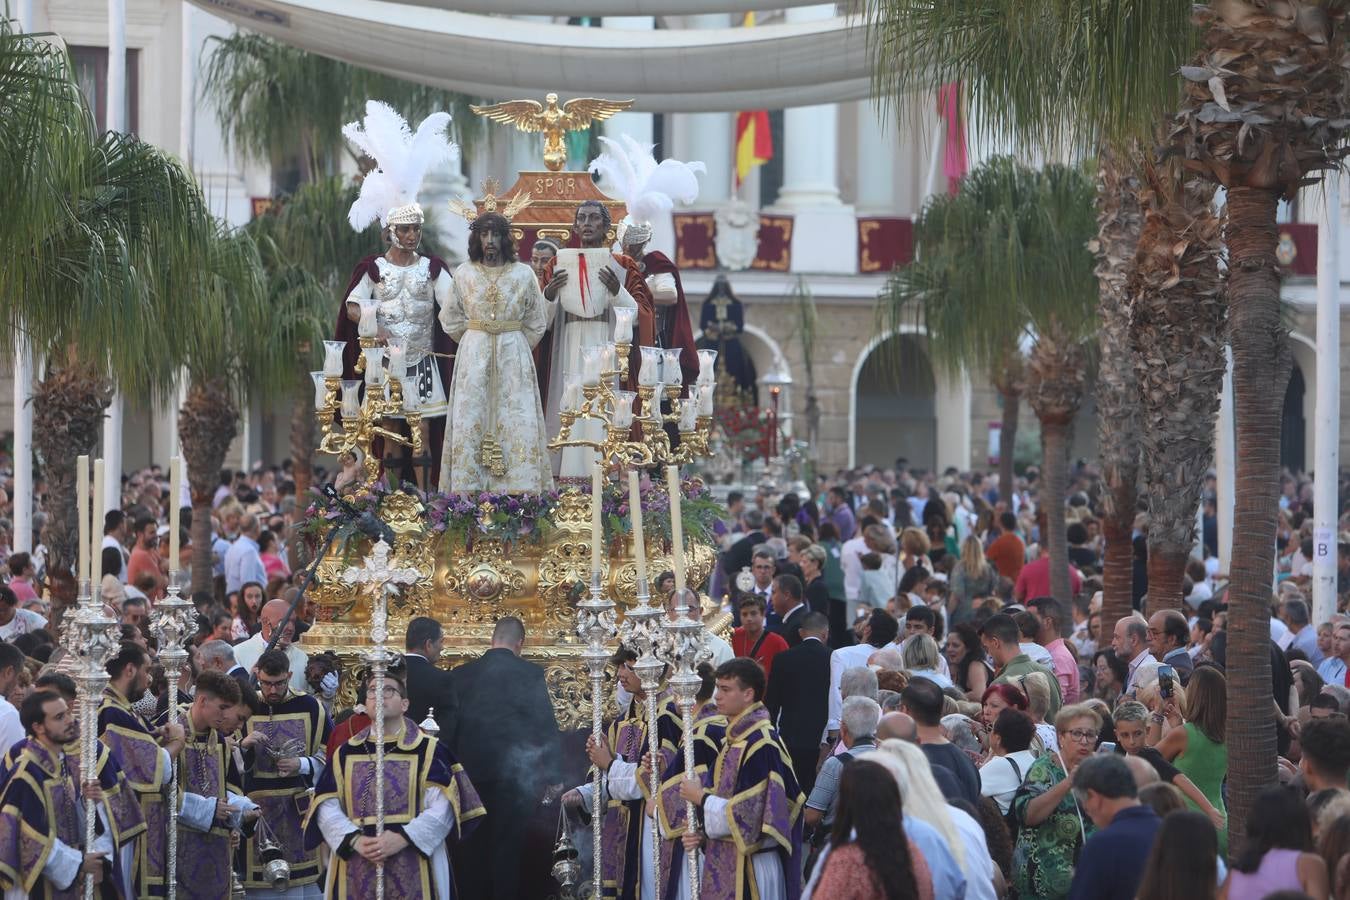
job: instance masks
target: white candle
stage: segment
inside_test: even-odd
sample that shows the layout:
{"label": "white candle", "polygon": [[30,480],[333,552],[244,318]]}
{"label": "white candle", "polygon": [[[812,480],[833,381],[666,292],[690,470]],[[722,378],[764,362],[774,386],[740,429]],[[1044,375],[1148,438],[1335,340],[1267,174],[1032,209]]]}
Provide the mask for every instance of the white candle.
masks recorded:
{"label": "white candle", "polygon": [[[693,432],[696,428],[696,422],[698,411],[698,401],[695,395],[681,401],[679,411],[679,431],[685,433]],[[698,389],[696,385],[693,390],[697,395]]]}
{"label": "white candle", "polygon": [[583,365],[582,382],[585,386],[594,386],[599,384],[604,354],[604,347],[597,345],[582,347],[582,361]]}
{"label": "white candle", "polygon": [[616,428],[626,429],[631,427],[635,414],[635,404],[638,395],[631,391],[615,391],[615,409],[612,422]]}
{"label": "white candle", "polygon": [[323,371],[310,372],[315,391],[314,400],[315,409],[321,409],[327,404],[327,373]]}
{"label": "white candle", "polygon": [[682,384],[682,369],[680,363],[681,350],[677,349],[668,349],[663,351],[662,381],[667,384],[678,386]]}
{"label": "white candle", "polygon": [[358,337],[375,338],[378,333],[378,320],[377,316],[378,304],[374,299],[359,300],[360,314],[358,324]]}
{"label": "white candle", "polygon": [[700,369],[699,367],[698,383],[703,384],[712,384],[715,380],[715,362],[718,354],[716,350],[708,349],[700,349],[698,353]]}
{"label": "white candle", "polygon": [[597,573],[601,571],[601,553],[603,541],[603,531],[601,519],[601,510],[603,471],[598,459],[594,465],[592,477],[591,518],[591,573]]}
{"label": "white candle", "polygon": [[170,477],[169,500],[170,507],[169,528],[169,572],[171,576],[177,574],[180,568],[179,562],[180,548],[180,515],[182,471],[182,461],[180,457],[174,455],[170,460]]}
{"label": "white candle", "polygon": [[675,588],[678,593],[686,588],[686,570],[683,537],[681,502],[682,494],[680,487],[678,465],[668,465],[666,469],[671,521]]}
{"label": "white candle", "polygon": [[[105,468],[104,459],[95,459],[93,466],[93,522],[96,523],[93,529],[95,533],[90,542],[91,564],[93,559],[100,559],[98,570],[101,574],[101,542],[102,524],[105,518],[105,499],[104,488]],[[92,582],[92,569],[89,576]]]}
{"label": "white candle", "polygon": [[603,345],[602,368],[602,374],[605,372],[617,372],[617,349],[615,343],[610,342]]}
{"label": "white candle", "polygon": [[616,307],[614,310],[615,316],[614,339],[616,343],[625,344],[631,344],[632,340],[634,321],[637,309]]}
{"label": "white candle", "polygon": [[407,375],[406,352],[404,345],[400,342],[390,342],[387,346],[387,356],[390,374],[401,377]]}
{"label": "white candle", "polygon": [[77,459],[77,503],[79,523],[79,548],[78,569],[75,575],[77,583],[91,578],[90,561],[90,502],[89,459],[88,455],[80,455]]}
{"label": "white candle", "polygon": [[698,387],[699,396],[698,405],[698,412],[699,416],[713,416],[713,410],[714,388],[712,384],[705,384]]}
{"label": "white candle", "polygon": [[650,419],[658,424],[663,424],[661,405],[664,394],[664,384],[658,382],[655,386],[652,399],[649,404],[648,412]]}
{"label": "white candle", "polygon": [[660,348],[652,347],[640,347],[641,360],[638,375],[638,383],[642,386],[653,386],[662,380],[662,352]]}
{"label": "white candle", "polygon": [[629,482],[630,513],[631,517],[635,550],[636,578],[640,590],[647,580],[645,549],[642,520],[638,472],[631,468],[628,474]]}
{"label": "white candle", "polygon": [[360,393],[361,382],[357,380],[344,380],[342,384],[341,417],[346,418],[358,418],[361,412]]}
{"label": "white candle", "polygon": [[344,369],[344,356],[346,345],[344,341],[324,341],[324,361],[323,374],[333,377],[341,377]]}

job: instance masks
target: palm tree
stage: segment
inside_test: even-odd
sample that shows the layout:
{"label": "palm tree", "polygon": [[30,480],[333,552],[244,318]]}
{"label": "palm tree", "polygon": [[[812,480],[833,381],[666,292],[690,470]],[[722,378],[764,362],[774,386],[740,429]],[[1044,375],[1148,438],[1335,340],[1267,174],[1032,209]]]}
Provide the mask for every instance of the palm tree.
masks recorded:
{"label": "palm tree", "polygon": [[0,310],[11,328],[22,328],[47,359],[46,371],[34,391],[35,447],[47,470],[49,520],[44,539],[48,547],[56,619],[74,596],[73,565],[77,552],[75,457],[93,450],[114,382],[135,395],[159,399],[166,395],[180,361],[178,337],[197,327],[190,306],[177,301],[190,293],[196,265],[212,239],[203,203],[193,179],[165,154],[127,135],[95,135],[91,116],[64,53],[32,35],[17,35],[0,23],[0,111],[8,125],[0,139],[0,166],[10,183],[0,200],[0,252],[7,262],[0,272]]}
{"label": "palm tree", "polygon": [[1026,359],[1026,395],[1042,429],[1044,481],[1042,497],[1054,595],[1066,604],[1071,598],[1064,521],[1069,426],[1081,402],[1088,360],[1083,341],[1093,328],[1093,260],[1086,245],[1096,230],[1092,205],[1093,185],[1082,169],[1052,165],[1037,173],[1001,156],[967,174],[956,195],[930,198],[915,226],[916,262],[894,274],[878,305],[879,326],[891,331],[905,317],[922,316],[934,359],[951,370],[998,366],[1025,341],[1031,343]]}
{"label": "palm tree", "polygon": [[291,291],[272,291],[256,244],[248,232],[219,230],[210,256],[202,261],[200,286],[194,297],[205,325],[186,338],[184,347],[189,378],[188,392],[179,414],[179,429],[192,501],[193,591],[211,591],[211,510],[216,478],[238,429],[239,396],[285,381],[293,371],[297,345],[317,343],[323,330],[329,296],[310,281],[302,279]]}
{"label": "palm tree", "polygon": [[1221,221],[1213,210],[1214,186],[1189,176],[1173,161],[1160,166],[1146,165],[1147,187],[1140,192],[1144,222],[1129,286],[1128,336],[1140,398],[1139,434],[1150,517],[1148,535],[1148,609],[1182,607],[1182,579],[1195,542],[1196,516],[1204,476],[1212,461],[1220,390],[1226,363],[1223,342],[1227,310],[1218,265],[1222,249]]}
{"label": "palm tree", "polygon": [[1236,427],[1236,498],[1230,586],[1229,658],[1243,663],[1229,672],[1229,745],[1248,751],[1230,758],[1231,822],[1239,827],[1257,792],[1276,777],[1276,733],[1267,707],[1252,700],[1269,690],[1268,622],[1277,510],[1280,419],[1291,358],[1281,317],[1276,245],[1276,208],[1281,199],[1293,198],[1314,172],[1336,166],[1346,151],[1347,103],[1346,7],[1344,3],[1271,4],[1232,0],[1203,8],[1197,21],[1204,29],[1204,45],[1183,73],[1185,96],[1171,133],[1172,146],[1188,169],[1226,189],[1229,312]]}
{"label": "palm tree", "polygon": [[1123,161],[1109,148],[1102,155],[1098,176],[1098,236],[1091,246],[1098,259],[1100,349],[1098,359],[1097,387],[1098,433],[1102,474],[1106,489],[1102,496],[1104,540],[1102,622],[1113,623],[1131,613],[1133,594],[1132,534],[1138,503],[1138,479],[1140,452],[1138,387],[1130,348],[1127,282],[1139,240],[1143,219],[1139,204],[1139,179],[1132,174],[1135,160]]}

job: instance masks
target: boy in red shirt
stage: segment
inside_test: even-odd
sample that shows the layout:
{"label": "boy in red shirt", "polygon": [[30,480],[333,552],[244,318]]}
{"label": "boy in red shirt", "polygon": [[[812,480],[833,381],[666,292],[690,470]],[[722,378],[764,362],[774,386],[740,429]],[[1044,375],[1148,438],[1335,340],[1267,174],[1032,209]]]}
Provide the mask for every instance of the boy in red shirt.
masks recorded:
{"label": "boy in red shirt", "polygon": [[754,594],[743,594],[738,604],[741,625],[733,630],[731,644],[736,657],[749,657],[755,659],[763,667],[766,677],[770,674],[774,656],[788,648],[783,637],[766,629],[765,624],[766,605],[763,598]]}

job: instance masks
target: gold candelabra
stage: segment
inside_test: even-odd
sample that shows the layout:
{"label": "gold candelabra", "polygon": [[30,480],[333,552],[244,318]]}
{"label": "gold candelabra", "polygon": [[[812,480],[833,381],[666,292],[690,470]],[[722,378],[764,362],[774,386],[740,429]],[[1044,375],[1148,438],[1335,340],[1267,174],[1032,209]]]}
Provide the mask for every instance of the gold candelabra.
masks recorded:
{"label": "gold candelabra", "polygon": [[[404,377],[388,375],[384,364],[386,355],[390,356],[390,373],[403,369],[398,360],[403,356],[401,347],[388,348],[377,346],[374,338],[361,338],[361,353],[356,370],[365,374],[363,379],[343,380],[339,368],[330,364],[336,352],[339,361],[341,342],[329,342],[329,360],[323,372],[313,373],[316,391],[315,404],[321,427],[320,452],[339,456],[354,451],[360,459],[365,484],[369,486],[379,479],[381,462],[372,452],[373,441],[379,437],[412,448],[414,455],[422,454],[421,415],[415,406],[416,385],[404,385]],[[393,416],[403,416],[409,425],[409,435],[387,428],[382,422]]]}
{"label": "gold candelabra", "polygon": [[[628,383],[631,341],[617,341],[583,348],[582,355],[583,373],[568,375],[562,395],[559,434],[548,446],[554,450],[570,447],[588,447],[595,450],[606,469],[612,465],[645,467],[685,464],[710,455],[716,350],[699,350],[700,372],[696,383],[689,386],[689,396],[683,398],[678,351],[642,346],[637,391],[620,390],[615,385]],[[591,437],[573,434],[582,419],[603,422],[603,436]],[[679,435],[679,445],[673,444],[666,426],[673,425]],[[633,424],[639,425],[641,440],[633,440]],[[662,410],[668,400],[670,412]]]}

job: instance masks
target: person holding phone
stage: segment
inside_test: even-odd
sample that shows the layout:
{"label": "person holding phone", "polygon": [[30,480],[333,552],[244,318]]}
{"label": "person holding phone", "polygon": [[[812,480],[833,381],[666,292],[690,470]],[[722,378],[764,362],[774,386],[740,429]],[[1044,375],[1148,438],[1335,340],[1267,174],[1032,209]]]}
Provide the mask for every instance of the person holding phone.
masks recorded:
{"label": "person holding phone", "polygon": [[[1212,807],[1227,815],[1221,788],[1227,772],[1226,727],[1226,678],[1216,667],[1202,666],[1194,671],[1179,710],[1175,696],[1163,693],[1162,669],[1159,678],[1161,712],[1153,713],[1149,727],[1149,743],[1202,791]],[[1227,831],[1221,828],[1219,835],[1221,853],[1226,855]],[[1202,812],[1206,811],[1188,797],[1189,805]]]}

